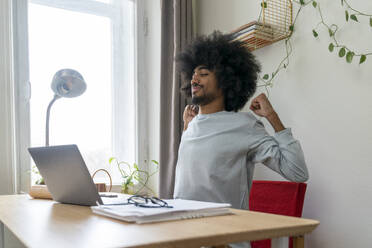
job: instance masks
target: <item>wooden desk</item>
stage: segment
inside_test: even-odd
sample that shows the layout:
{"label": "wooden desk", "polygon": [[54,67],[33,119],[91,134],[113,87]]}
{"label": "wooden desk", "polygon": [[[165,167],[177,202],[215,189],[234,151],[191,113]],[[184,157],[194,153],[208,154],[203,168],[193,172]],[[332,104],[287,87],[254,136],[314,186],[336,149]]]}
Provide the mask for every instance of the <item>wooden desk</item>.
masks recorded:
{"label": "wooden desk", "polygon": [[[282,216],[234,209],[232,215],[147,224],[132,224],[92,214],[89,207],[62,204],[49,200],[31,199],[25,195],[12,195],[10,196],[0,196],[0,221],[2,222],[0,230],[4,231],[4,224],[26,247],[154,247],[195,247],[217,245],[221,245],[249,240],[256,240],[286,236],[301,236],[310,232],[320,223],[314,220]],[[296,241],[303,245],[303,239],[301,238]]]}

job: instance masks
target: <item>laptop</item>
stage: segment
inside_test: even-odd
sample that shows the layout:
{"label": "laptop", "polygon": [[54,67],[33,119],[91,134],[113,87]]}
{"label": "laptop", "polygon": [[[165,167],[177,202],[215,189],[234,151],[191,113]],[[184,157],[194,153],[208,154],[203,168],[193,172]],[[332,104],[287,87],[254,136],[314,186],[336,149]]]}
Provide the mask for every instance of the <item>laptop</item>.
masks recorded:
{"label": "laptop", "polygon": [[[47,186],[54,200],[63,203],[89,206],[125,204],[127,202],[127,198],[123,197],[101,197],[98,192],[96,187],[80,152],[76,145],[63,145],[59,146],[54,146],[27,148]],[[116,196],[112,194],[108,196]]]}

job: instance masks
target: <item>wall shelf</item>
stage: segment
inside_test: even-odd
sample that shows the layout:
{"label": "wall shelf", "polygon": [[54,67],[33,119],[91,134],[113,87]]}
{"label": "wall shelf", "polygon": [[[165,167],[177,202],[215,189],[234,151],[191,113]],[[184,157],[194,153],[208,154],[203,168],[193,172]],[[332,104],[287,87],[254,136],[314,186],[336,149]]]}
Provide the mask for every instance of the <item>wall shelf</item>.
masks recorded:
{"label": "wall shelf", "polygon": [[251,51],[258,49],[271,44],[278,41],[286,38],[290,36],[292,32],[291,27],[293,23],[292,8],[292,0],[263,0],[261,4],[261,12],[258,21],[253,21],[238,28],[232,31],[231,33],[236,40],[240,40],[244,42],[246,47]]}

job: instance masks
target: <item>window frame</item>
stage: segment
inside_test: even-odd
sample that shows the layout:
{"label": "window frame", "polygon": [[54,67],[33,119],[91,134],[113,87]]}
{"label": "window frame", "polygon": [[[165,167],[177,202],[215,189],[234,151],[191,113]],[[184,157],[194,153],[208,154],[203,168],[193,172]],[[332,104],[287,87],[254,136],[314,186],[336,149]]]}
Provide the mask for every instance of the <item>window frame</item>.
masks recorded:
{"label": "window frame", "polygon": [[[14,84],[15,98],[14,102],[15,116],[15,142],[16,188],[18,193],[28,192],[31,184],[30,169],[31,160],[27,150],[30,145],[30,107],[29,103],[31,95],[31,86],[29,81],[28,40],[28,0],[19,0],[13,1],[13,32]],[[133,70],[135,118],[135,161],[145,161],[148,153],[148,146],[146,122],[147,117],[146,106],[146,89],[143,85],[144,80],[142,75],[144,72],[138,69],[144,66],[143,52],[144,36],[143,31],[144,7],[143,0],[127,0],[134,3],[134,12],[132,18],[134,37],[134,64],[133,69],[116,60],[113,55],[112,67],[113,65],[112,78],[113,87],[117,87],[118,79],[122,80],[123,76],[126,72],[122,69]],[[111,4],[104,3],[91,0],[57,0],[30,0],[31,3],[40,4],[51,7],[108,17],[112,19],[112,49],[124,55],[125,46],[122,41],[123,29],[114,24],[130,17],[122,15],[121,10],[116,5],[124,0],[112,0]],[[113,118],[113,136],[115,138],[115,132],[120,133],[119,126],[125,125],[123,118]],[[116,116],[114,107],[118,104],[114,102],[113,117]],[[142,166],[141,169],[147,169]],[[113,95],[114,99],[118,98]]]}
{"label": "window frame", "polygon": [[16,186],[15,169],[14,165],[15,163],[14,116],[14,88],[13,65],[12,42],[13,44],[12,33],[13,33],[12,26],[12,0],[4,0],[0,2],[0,82],[0,116],[1,120],[0,125],[0,156],[1,160],[0,173],[0,194],[14,194],[16,191],[15,184]]}

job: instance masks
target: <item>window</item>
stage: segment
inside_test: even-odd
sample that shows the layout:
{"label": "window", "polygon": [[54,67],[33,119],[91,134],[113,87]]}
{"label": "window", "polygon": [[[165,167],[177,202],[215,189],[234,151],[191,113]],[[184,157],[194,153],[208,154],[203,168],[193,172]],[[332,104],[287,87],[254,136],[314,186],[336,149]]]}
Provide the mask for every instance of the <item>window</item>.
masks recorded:
{"label": "window", "polygon": [[[28,52],[29,64],[20,68],[18,73],[20,78],[29,71],[29,79],[31,87],[31,97],[29,101],[29,107],[22,108],[18,106],[19,115],[18,120],[19,126],[30,129],[29,138],[19,137],[19,147],[38,146],[45,146],[45,127],[46,109],[54,94],[50,87],[54,73],[63,68],[69,68],[74,69],[81,73],[87,84],[87,91],[82,95],[75,98],[62,98],[56,101],[51,109],[50,120],[50,134],[49,141],[50,145],[77,144],[91,173],[100,168],[110,169],[114,183],[119,183],[120,175],[116,168],[108,168],[108,161],[111,156],[132,163],[136,160],[136,120],[135,77],[134,2],[130,0],[79,0],[30,0],[25,2],[28,18],[22,22],[22,16],[18,13],[18,35],[26,34],[27,32],[20,32],[28,29],[28,36],[24,39],[17,37],[20,43],[28,40]],[[24,168],[30,168],[30,161],[27,152],[19,157]],[[21,80],[17,80],[22,96],[22,90],[27,91]],[[27,45],[19,43],[19,49]],[[21,60],[21,53],[17,60]],[[23,7],[18,6],[18,11]],[[20,173],[25,177],[30,176]]]}

